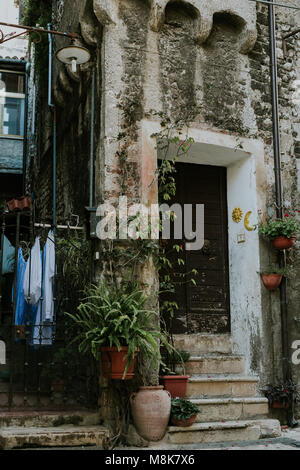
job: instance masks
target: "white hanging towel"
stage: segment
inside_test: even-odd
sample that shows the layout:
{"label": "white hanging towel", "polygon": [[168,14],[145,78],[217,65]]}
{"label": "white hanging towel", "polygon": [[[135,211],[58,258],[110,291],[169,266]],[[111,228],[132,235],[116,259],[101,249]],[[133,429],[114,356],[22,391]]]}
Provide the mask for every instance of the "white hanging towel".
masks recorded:
{"label": "white hanging towel", "polygon": [[55,252],[54,235],[53,231],[49,231],[46,243],[43,252],[44,265],[43,274],[43,301],[39,302],[36,318],[35,325],[33,329],[32,342],[33,345],[42,346],[52,346],[52,341],[53,327],[51,324],[54,319],[53,282],[54,284],[55,268]]}
{"label": "white hanging towel", "polygon": [[23,289],[24,296],[27,302],[29,298],[29,304],[36,305],[41,297],[42,273],[42,266],[40,246],[40,237],[36,237],[35,243],[31,250],[29,258],[27,262],[24,276]]}

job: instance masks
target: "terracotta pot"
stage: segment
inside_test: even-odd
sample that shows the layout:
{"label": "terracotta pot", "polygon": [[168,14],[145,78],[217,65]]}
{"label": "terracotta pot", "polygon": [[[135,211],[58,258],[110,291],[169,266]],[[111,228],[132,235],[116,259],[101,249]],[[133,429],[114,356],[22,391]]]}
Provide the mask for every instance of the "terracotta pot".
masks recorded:
{"label": "terracotta pot", "polygon": [[149,441],[158,441],[164,438],[170,417],[171,407],[171,397],[168,391],[164,390],[162,386],[151,386],[147,387],[140,387],[138,393],[133,393],[130,397],[131,410],[134,424],[138,433],[145,439]]}
{"label": "terracotta pot", "polygon": [[117,380],[131,380],[134,376],[134,369],[136,357],[138,349],[130,365],[126,375],[124,379],[123,378],[124,372],[128,361],[125,357],[129,348],[122,346],[119,352],[117,347],[108,348],[110,347],[100,347],[102,367],[103,376],[106,378],[109,378]]}
{"label": "terracotta pot", "polygon": [[185,398],[186,394],[187,384],[189,377],[190,376],[184,375],[173,375],[169,376],[162,376],[161,379],[164,386],[166,390],[170,393],[172,398],[176,398],[177,397],[181,398]]}
{"label": "terracotta pot", "polygon": [[278,250],[283,250],[291,248],[295,243],[295,237],[288,238],[283,236],[279,236],[281,237],[276,237],[272,242],[273,247]]}
{"label": "terracotta pot", "polygon": [[13,199],[7,202],[8,209],[11,211],[22,211],[25,209],[33,210],[32,209],[32,202],[31,198],[26,196],[21,196],[23,197]]}
{"label": "terracotta pot", "polygon": [[191,426],[191,425],[195,423],[197,416],[198,415],[194,415],[189,418],[185,420],[176,419],[175,417],[171,416],[171,422],[174,426],[185,427]]}
{"label": "terracotta pot", "polygon": [[64,388],[65,384],[63,379],[56,379],[56,380],[52,382],[52,388],[53,392],[59,393],[64,391]]}
{"label": "terracotta pot", "polygon": [[282,275],[273,273],[269,274],[262,274],[262,279],[265,286],[268,290],[273,291],[278,288],[282,280]]}
{"label": "terracotta pot", "polygon": [[291,406],[291,402],[285,402],[273,401],[271,405],[271,408],[278,409],[289,409]]}

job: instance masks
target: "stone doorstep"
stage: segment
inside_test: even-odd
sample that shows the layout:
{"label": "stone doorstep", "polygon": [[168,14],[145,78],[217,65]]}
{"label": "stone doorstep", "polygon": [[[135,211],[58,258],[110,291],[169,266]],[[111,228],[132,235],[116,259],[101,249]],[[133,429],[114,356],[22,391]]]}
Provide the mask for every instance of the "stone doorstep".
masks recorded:
{"label": "stone doorstep", "polygon": [[174,344],[176,349],[183,350],[187,351],[196,356],[200,354],[207,354],[211,353],[220,354],[232,354],[232,340],[230,334],[190,334],[192,335],[178,334],[180,335],[174,334]]}
{"label": "stone doorstep", "polygon": [[0,430],[9,426],[18,427],[55,427],[72,424],[78,426],[97,426],[100,422],[100,413],[96,411],[75,410],[73,411],[22,411],[0,412]]}
{"label": "stone doorstep", "polygon": [[232,355],[214,355],[206,355],[192,356],[185,364],[185,369],[186,373],[190,375],[195,374],[238,374],[243,373],[245,368],[244,359],[242,356]]}
{"label": "stone doorstep", "polygon": [[262,397],[248,398],[239,397],[241,398],[230,398],[208,399],[191,399],[192,402],[199,406],[200,413],[197,417],[197,422],[211,422],[231,420],[241,420],[258,418],[267,417],[269,411],[268,400]]}
{"label": "stone doorstep", "polygon": [[170,426],[164,439],[164,442],[175,444],[190,444],[214,442],[224,442],[233,441],[237,442],[241,441],[256,440],[263,438],[280,437],[281,433],[280,424],[278,420],[261,420],[253,421],[229,421],[222,423],[218,422],[210,423],[197,423],[187,428]]}
{"label": "stone doorstep", "polygon": [[215,376],[211,375],[209,376],[192,376],[187,383],[187,392],[186,394],[187,398],[200,398],[223,397],[252,397],[256,396],[257,390],[256,390],[259,379],[255,377],[248,377],[229,375]]}
{"label": "stone doorstep", "polygon": [[0,449],[7,450],[15,448],[32,447],[61,447],[84,446],[98,446],[102,447],[103,440],[110,435],[108,429],[102,426],[71,426],[51,427],[40,428],[42,427],[30,428],[10,427],[0,429]]}

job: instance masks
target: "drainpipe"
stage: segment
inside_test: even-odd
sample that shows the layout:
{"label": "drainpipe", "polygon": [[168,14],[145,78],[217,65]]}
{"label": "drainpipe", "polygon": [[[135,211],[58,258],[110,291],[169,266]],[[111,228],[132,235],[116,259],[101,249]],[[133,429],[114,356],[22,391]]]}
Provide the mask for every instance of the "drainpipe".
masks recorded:
{"label": "drainpipe", "polygon": [[[281,168],[280,145],[279,114],[278,89],[278,75],[277,68],[276,45],[275,20],[274,1],[270,0],[269,11],[270,56],[271,76],[272,105],[273,119],[273,140],[274,160],[275,182],[276,206],[276,210],[277,218],[283,218],[283,206],[282,183]],[[288,381],[292,379],[291,368],[289,357],[289,345],[287,300],[286,278],[284,277],[280,286],[280,300],[281,322],[282,344],[282,364],[283,380]],[[288,410],[287,420],[290,426],[296,426],[297,424],[294,418],[294,410]],[[279,264],[281,268],[286,267],[286,252],[279,252]]]}
{"label": "drainpipe", "polygon": [[[56,110],[54,105],[52,102],[52,35],[48,34],[49,53],[48,56],[48,104],[49,108],[53,111],[53,226],[56,227],[56,162],[57,158],[56,153],[57,138],[56,125]],[[47,28],[49,32],[51,29],[51,24],[47,24]]]}
{"label": "drainpipe", "polygon": [[30,72],[30,62],[26,62],[25,84],[25,97],[24,118],[24,130],[23,151],[23,193],[25,196],[26,184],[27,160],[28,154],[28,147],[27,149],[28,141],[27,137],[28,133],[28,128],[27,130],[28,122],[28,76]]}
{"label": "drainpipe", "polygon": [[93,207],[93,203],[94,179],[94,128],[95,106],[95,72],[93,69],[92,76],[92,81],[91,102],[91,123],[90,144],[90,188],[89,207],[91,208]]}

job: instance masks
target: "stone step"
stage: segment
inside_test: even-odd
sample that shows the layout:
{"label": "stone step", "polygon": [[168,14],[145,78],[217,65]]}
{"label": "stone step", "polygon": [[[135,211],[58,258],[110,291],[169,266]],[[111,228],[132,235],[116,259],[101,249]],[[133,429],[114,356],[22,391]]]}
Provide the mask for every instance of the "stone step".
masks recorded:
{"label": "stone step", "polygon": [[195,374],[239,374],[244,373],[245,367],[244,359],[242,356],[232,355],[202,355],[200,356],[194,356],[190,357],[189,361],[185,363],[185,370],[186,374],[190,375]]}
{"label": "stone step", "polygon": [[73,411],[20,411],[0,412],[0,429],[8,427],[56,427],[64,425],[89,426],[95,426],[100,424],[100,413],[98,412],[82,410],[75,410]]}
{"label": "stone step", "polygon": [[186,444],[209,443],[228,442],[232,441],[237,442],[255,440],[268,437],[280,437],[281,435],[280,423],[276,420],[271,420],[253,421],[242,421],[238,422],[234,421],[229,421],[222,423],[218,422],[206,423],[197,423],[191,426],[185,428],[181,427],[170,426],[164,439],[164,442],[172,444]]}
{"label": "stone step", "polygon": [[187,398],[199,398],[222,397],[251,397],[256,396],[257,390],[257,386],[259,379],[255,377],[229,375],[225,376],[202,375],[200,376],[194,375],[189,380],[187,384],[187,392],[186,394]]}
{"label": "stone step", "polygon": [[15,448],[34,447],[64,447],[87,446],[102,446],[103,442],[109,435],[108,430],[102,426],[77,426],[68,425],[70,426],[25,428],[21,427],[9,427],[0,429],[0,449],[7,450]]}
{"label": "stone step", "polygon": [[228,398],[206,399],[191,399],[192,402],[198,405],[200,413],[197,417],[197,422],[213,422],[231,420],[246,420],[258,418],[267,417],[269,409],[268,400],[262,397],[248,398],[241,398]]}
{"label": "stone step", "polygon": [[174,334],[174,344],[177,349],[180,350],[188,351],[191,355],[196,356],[203,354],[208,354],[212,353],[217,354],[232,354],[232,340],[230,334],[210,334],[193,334],[189,335],[181,334]]}

